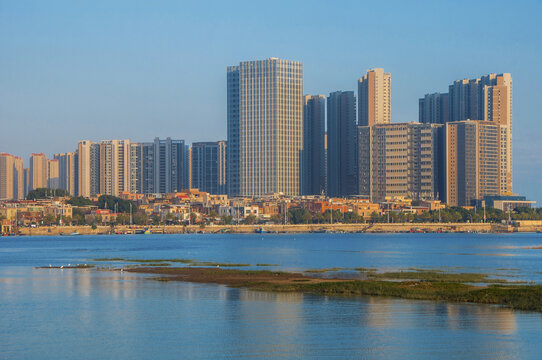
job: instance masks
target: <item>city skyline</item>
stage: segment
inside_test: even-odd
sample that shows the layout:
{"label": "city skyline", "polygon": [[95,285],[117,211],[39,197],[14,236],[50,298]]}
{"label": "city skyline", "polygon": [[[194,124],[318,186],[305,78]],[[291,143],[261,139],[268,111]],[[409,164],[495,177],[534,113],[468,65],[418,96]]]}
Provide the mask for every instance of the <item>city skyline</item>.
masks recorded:
{"label": "city skyline", "polygon": [[[181,138],[190,142],[226,140],[226,94],[224,66],[244,60],[263,59],[273,56],[304,62],[304,94],[326,94],[339,90],[357,92],[357,81],[369,68],[380,67],[392,74],[391,123],[416,121],[418,117],[418,99],[428,93],[447,92],[447,85],[456,80],[475,78],[484,74],[510,72],[514,77],[514,190],[540,202],[542,191],[537,179],[542,176],[536,134],[541,131],[535,105],[542,78],[542,70],[535,65],[541,50],[536,33],[536,23],[529,15],[542,7],[538,2],[526,2],[505,11],[505,6],[489,6],[483,2],[469,5],[469,11],[497,18],[506,15],[508,22],[499,28],[468,20],[464,15],[464,6],[429,4],[418,7],[398,2],[364,7],[353,2],[331,9],[317,3],[308,10],[318,21],[309,23],[303,15],[307,7],[292,3],[290,14],[283,14],[277,9],[269,9],[268,20],[256,21],[247,16],[254,8],[249,6],[237,13],[225,5],[215,4],[210,14],[202,5],[178,6],[169,2],[168,9],[149,10],[144,4],[126,13],[122,2],[93,9],[80,5],[59,2],[47,5],[48,15],[58,21],[51,27],[42,15],[46,5],[35,4],[32,12],[25,5],[5,4],[0,11],[3,20],[1,36],[5,56],[0,61],[4,82],[1,88],[0,116],[5,129],[0,136],[0,150],[28,159],[31,152],[45,152],[49,157],[73,148],[77,139],[99,140],[128,138],[134,142],[145,141],[149,136]],[[170,34],[177,34],[188,25],[200,31],[199,39],[211,41],[205,44],[186,39],[175,42]],[[291,30],[317,33],[300,44],[283,36]],[[369,18],[385,9],[388,15],[377,31],[371,28],[376,21]],[[452,22],[469,26],[469,31],[452,32],[447,25]],[[239,33],[247,45],[222,41]],[[320,43],[341,37],[345,39],[330,43],[330,52],[322,52]],[[80,21],[79,25],[67,32],[68,18]],[[89,63],[84,56],[102,55],[96,64]],[[23,141],[11,134],[23,133],[32,128]],[[283,25],[272,35],[269,24]],[[339,27],[336,20],[324,23],[328,16],[342,19]],[[218,14],[225,15],[228,20],[217,21]],[[366,21],[359,22],[358,13],[363,13]],[[74,46],[74,40],[89,40]],[[199,129],[200,124],[206,124],[205,132]],[[152,26],[165,18],[162,26]],[[232,29],[230,21],[240,24]],[[463,56],[466,52],[481,56]],[[419,26],[405,26],[417,21]],[[402,37],[395,36],[400,28]],[[55,51],[43,52],[52,47]]]}

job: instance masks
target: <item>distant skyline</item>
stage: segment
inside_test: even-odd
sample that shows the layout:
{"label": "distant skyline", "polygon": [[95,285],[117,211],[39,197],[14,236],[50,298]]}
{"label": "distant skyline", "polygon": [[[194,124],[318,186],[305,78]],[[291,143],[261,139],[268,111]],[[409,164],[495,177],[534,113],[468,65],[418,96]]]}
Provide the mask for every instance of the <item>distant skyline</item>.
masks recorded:
{"label": "distant skyline", "polygon": [[230,2],[182,3],[171,1],[156,3],[125,1],[74,2],[70,1],[0,1],[0,123],[0,151],[23,157],[27,167],[30,152],[44,152],[50,159],[54,153],[73,151],[79,140],[128,139],[135,141],[152,141],[155,137],[184,139],[188,142],[226,140],[226,69],[228,65],[273,57],[304,62],[304,94],[328,94],[335,91],[357,91],[357,81],[370,68],[380,67],[391,74],[391,122],[418,121],[418,100],[427,93],[445,92],[454,80],[478,77],[485,74],[510,72],[513,78],[514,191],[542,204],[542,163],[540,137],[542,126],[538,100],[542,91],[542,42],[536,16],[542,9],[540,1],[507,2],[503,1],[408,2],[394,1],[365,4],[346,0],[338,4],[320,1],[303,2],[279,1],[264,5],[253,2]]}

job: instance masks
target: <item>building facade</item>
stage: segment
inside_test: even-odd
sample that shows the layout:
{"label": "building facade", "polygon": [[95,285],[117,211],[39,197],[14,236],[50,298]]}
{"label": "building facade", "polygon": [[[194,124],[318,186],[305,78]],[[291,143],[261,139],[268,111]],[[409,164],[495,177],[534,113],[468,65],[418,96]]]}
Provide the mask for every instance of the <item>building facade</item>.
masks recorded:
{"label": "building facade", "polygon": [[187,188],[189,183],[188,178],[189,171],[188,166],[189,159],[188,150],[184,140],[174,140],[168,137],[164,141],[156,137],[154,141],[154,183],[153,187],[155,193],[166,193],[177,192]]}
{"label": "building facade", "polygon": [[438,124],[423,124],[412,123],[379,124],[368,127],[358,126],[359,193],[363,195],[369,195],[372,202],[382,202],[388,197],[404,197],[417,200],[428,200],[437,199],[440,195],[443,171],[439,166],[442,162],[442,126]]}
{"label": "building facade", "polygon": [[356,115],[356,101],[353,91],[338,91],[330,94],[327,100],[327,184],[327,196],[338,197],[352,195],[357,193],[357,138]]}
{"label": "building facade", "polygon": [[434,93],[432,94],[426,94],[423,99],[419,99],[419,123],[444,124],[450,120],[448,120],[449,112],[449,95],[446,93]]}
{"label": "building facade", "polygon": [[303,143],[303,68],[302,63],[274,58],[263,60],[242,62],[237,66],[228,67],[228,169],[229,192],[231,196],[257,196],[281,192],[288,195],[299,195],[301,191],[301,170]]}
{"label": "building facade", "polygon": [[500,125],[487,121],[468,121],[448,122],[445,127],[446,147],[446,173],[445,196],[443,200],[450,206],[470,206],[475,200],[484,198],[485,196],[502,195],[500,184],[500,158]]}
{"label": "building facade", "polygon": [[100,175],[99,179],[100,185],[100,194],[107,195],[119,196],[122,192],[129,191],[130,187],[130,140],[104,140],[100,142]]}
{"label": "building facade", "polygon": [[196,142],[192,144],[191,153],[191,164],[192,168],[191,173],[192,178],[191,181],[192,187],[211,194],[226,194],[226,141],[219,141],[217,142]]}
{"label": "building facade", "polygon": [[50,189],[59,189],[60,187],[59,161],[55,159],[52,159],[47,161],[48,168],[48,172],[47,187]]}
{"label": "building facade", "polygon": [[45,154],[41,153],[34,153],[30,156],[29,179],[29,191],[40,188],[47,188],[48,184],[48,162]]}
{"label": "building facade", "polygon": [[77,155],[75,151],[71,153],[63,153],[54,155],[54,159],[58,162],[59,172],[59,179],[58,188],[65,190],[73,196],[77,196],[77,167],[76,163]]}
{"label": "building facade", "polygon": [[24,190],[24,176],[23,159],[6,153],[0,153],[0,200],[18,200],[23,199],[25,195]]}
{"label": "building facade", "polygon": [[325,162],[325,95],[305,95],[303,105],[303,154],[302,177],[302,193],[305,195],[318,195],[325,191],[326,187],[325,180],[326,175]]}
{"label": "building facade", "polygon": [[371,126],[375,124],[388,124],[391,120],[391,77],[390,73],[385,73],[382,68],[369,69],[366,74],[358,80],[358,122],[359,126]]}
{"label": "building facade", "polygon": [[78,180],[77,187],[79,196],[88,197],[93,196],[100,193],[100,145],[101,144],[86,140],[78,142],[77,159],[78,157],[77,166],[77,176]]}

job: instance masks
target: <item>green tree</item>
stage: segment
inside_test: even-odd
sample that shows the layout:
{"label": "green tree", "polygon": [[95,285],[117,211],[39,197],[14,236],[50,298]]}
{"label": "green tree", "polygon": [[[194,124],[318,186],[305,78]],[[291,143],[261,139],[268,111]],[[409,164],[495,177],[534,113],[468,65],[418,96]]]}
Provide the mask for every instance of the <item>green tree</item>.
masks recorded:
{"label": "green tree", "polygon": [[55,216],[52,214],[48,214],[44,216],[42,220],[44,224],[49,226],[56,223],[56,216]]}
{"label": "green tree", "polygon": [[248,225],[252,225],[255,224],[256,220],[256,216],[254,215],[250,215],[245,218],[244,223]]}
{"label": "green tree", "polygon": [[289,222],[293,224],[307,224],[312,223],[312,216],[308,210],[300,208],[296,208],[298,209],[292,209],[288,212]]}
{"label": "green tree", "polygon": [[190,218],[190,222],[191,224],[195,224],[197,219],[197,214],[193,212],[191,212],[189,216]]}
{"label": "green tree", "polygon": [[86,206],[93,205],[93,202],[89,199],[82,196],[76,196],[78,197],[73,197],[66,201],[67,203],[72,205],[73,206],[81,207]]}
{"label": "green tree", "polygon": [[232,224],[233,218],[232,216],[228,215],[224,215],[221,217],[221,221],[226,225],[228,225]]}
{"label": "green tree", "polygon": [[29,200],[45,199],[51,197],[62,197],[69,196],[68,192],[62,189],[37,188],[32,190],[27,194],[26,199]]}
{"label": "green tree", "polygon": [[130,212],[130,204],[132,205],[131,209],[132,213],[136,212],[138,209],[135,203],[114,196],[108,195],[102,195],[98,198],[98,202],[97,204],[98,208],[103,209],[109,209],[110,211],[114,211],[128,213]]}

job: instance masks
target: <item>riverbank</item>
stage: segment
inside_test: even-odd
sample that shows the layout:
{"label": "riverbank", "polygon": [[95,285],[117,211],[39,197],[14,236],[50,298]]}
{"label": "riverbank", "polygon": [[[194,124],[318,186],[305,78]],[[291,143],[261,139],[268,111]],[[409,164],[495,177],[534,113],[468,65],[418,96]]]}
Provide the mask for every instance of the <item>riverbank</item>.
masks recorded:
{"label": "riverbank", "polygon": [[[321,295],[360,296],[382,296],[418,300],[426,300],[499,305],[514,309],[542,312],[542,285],[516,285],[505,280],[494,279],[482,274],[437,273],[424,271],[412,271],[404,273],[377,273],[371,270],[361,269],[360,272],[365,279],[349,279],[316,277],[298,273],[276,272],[261,270],[256,271],[213,268],[171,267],[151,267],[144,266],[123,269],[123,271],[158,275],[154,280],[165,281],[178,281],[223,284],[234,287],[241,287],[259,291],[311,293]],[[485,285],[472,285],[472,281],[482,281]]]}
{"label": "riverbank", "polygon": [[114,227],[108,226],[58,226],[22,227],[17,229],[14,234],[26,236],[37,235],[69,235],[73,234],[90,235],[119,234],[133,234],[145,232],[154,234],[217,233],[221,234],[226,233],[318,233],[326,232],[333,233],[382,233],[429,232],[433,233],[446,232],[502,233],[521,232],[542,232],[542,223],[523,221],[513,225],[489,223],[386,223],[364,224],[311,224],[289,225],[209,225],[205,226],[195,225],[186,226],[180,225],[150,226],[139,226],[119,225]]}

